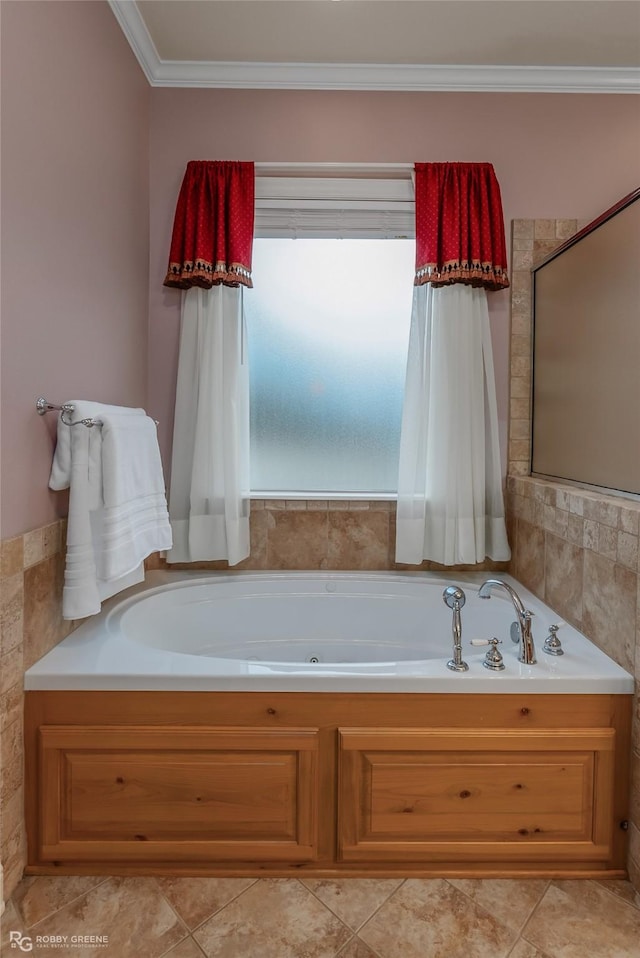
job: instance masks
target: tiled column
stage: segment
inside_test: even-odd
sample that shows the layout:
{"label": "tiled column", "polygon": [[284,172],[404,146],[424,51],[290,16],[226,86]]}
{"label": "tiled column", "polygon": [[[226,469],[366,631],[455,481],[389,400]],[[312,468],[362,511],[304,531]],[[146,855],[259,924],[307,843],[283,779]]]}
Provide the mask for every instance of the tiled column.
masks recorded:
{"label": "tiled column", "polygon": [[4,876],[4,897],[8,898],[21,877],[26,859],[24,816],[23,671],[74,629],[74,623],[62,620],[61,613],[64,519],[47,526],[1,542],[0,553],[0,801],[1,814],[0,835]]}
{"label": "tiled column", "polygon": [[634,717],[631,762],[632,773],[628,867],[631,880],[640,889],[640,502],[530,476],[532,343],[532,268],[585,224],[578,220],[514,220],[512,231],[512,312],[509,447],[507,510],[512,552],[511,573],[635,677]]}

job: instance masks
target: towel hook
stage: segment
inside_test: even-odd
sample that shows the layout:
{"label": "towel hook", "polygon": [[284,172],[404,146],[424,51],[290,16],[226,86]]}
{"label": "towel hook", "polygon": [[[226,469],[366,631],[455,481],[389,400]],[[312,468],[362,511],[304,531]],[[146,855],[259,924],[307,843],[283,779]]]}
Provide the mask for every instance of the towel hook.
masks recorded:
{"label": "towel hook", "polygon": [[36,408],[37,412],[40,416],[44,415],[48,412],[53,410],[72,413],[74,408],[73,404],[68,403],[61,405],[57,405],[47,402],[49,401],[45,398],[41,396],[36,399]]}

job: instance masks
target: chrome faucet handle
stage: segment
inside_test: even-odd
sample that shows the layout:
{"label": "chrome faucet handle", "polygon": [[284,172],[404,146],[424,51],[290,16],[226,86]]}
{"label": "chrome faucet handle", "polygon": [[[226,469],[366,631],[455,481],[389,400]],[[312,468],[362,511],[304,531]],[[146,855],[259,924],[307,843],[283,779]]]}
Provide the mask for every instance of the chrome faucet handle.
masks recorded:
{"label": "chrome faucet handle", "polygon": [[550,655],[559,656],[565,654],[561,643],[557,636],[558,630],[566,623],[562,622],[558,622],[549,626],[549,633],[543,645],[543,651]]}
{"label": "chrome faucet handle", "polygon": [[502,654],[496,647],[503,642],[496,637],[489,639],[485,639],[471,640],[471,646],[490,646],[482,663],[485,668],[496,671],[504,670],[505,668]]}

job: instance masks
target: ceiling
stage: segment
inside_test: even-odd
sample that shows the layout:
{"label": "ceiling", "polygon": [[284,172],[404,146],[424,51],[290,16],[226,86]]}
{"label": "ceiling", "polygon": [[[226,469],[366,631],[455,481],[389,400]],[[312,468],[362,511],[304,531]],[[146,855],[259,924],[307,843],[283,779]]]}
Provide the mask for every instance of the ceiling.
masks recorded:
{"label": "ceiling", "polygon": [[530,89],[532,82],[545,89],[595,86],[594,92],[640,92],[640,0],[339,0],[124,0],[110,0],[112,8],[152,85],[383,89]]}

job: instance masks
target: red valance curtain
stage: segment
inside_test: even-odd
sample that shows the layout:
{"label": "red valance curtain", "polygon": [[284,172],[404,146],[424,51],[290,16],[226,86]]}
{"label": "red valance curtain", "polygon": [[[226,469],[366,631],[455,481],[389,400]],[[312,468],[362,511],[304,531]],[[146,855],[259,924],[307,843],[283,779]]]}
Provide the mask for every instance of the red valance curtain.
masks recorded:
{"label": "red valance curtain", "polygon": [[490,163],[415,163],[416,223],[416,272],[414,285],[430,284],[436,287],[459,283],[494,290],[508,287],[506,248],[500,191],[493,167]]}
{"label": "red valance curtain", "polygon": [[251,264],[254,222],[254,164],[250,162],[190,161],[187,166],[176,208],[168,269],[163,285],[185,289],[196,286],[208,289],[215,285],[252,287]]}

